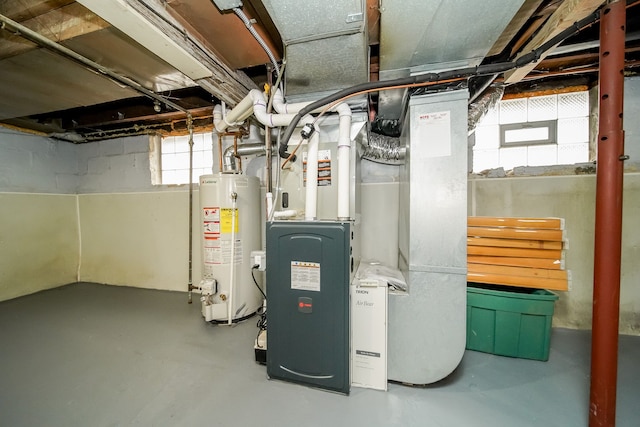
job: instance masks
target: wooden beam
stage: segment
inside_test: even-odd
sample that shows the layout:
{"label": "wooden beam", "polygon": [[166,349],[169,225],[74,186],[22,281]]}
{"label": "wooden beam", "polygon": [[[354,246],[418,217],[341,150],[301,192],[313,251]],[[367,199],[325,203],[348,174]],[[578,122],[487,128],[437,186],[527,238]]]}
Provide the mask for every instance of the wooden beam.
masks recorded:
{"label": "wooden beam", "polygon": [[[545,24],[532,39],[522,50],[517,57],[519,57],[539,47],[570,26],[575,22],[584,18],[599,8],[604,3],[603,0],[565,0],[551,16]],[[505,82],[509,84],[515,83],[520,81],[535,68],[539,61],[505,73]],[[539,60],[545,59],[546,54],[543,54]]]}
{"label": "wooden beam", "polygon": [[468,272],[484,274],[496,274],[518,276],[547,279],[568,280],[568,274],[566,270],[535,268],[482,264],[478,264],[468,263]]}
{"label": "wooden beam", "polygon": [[534,240],[516,239],[506,239],[467,237],[467,245],[472,246],[484,246],[505,247],[520,248],[543,249],[561,250],[563,247],[563,242],[553,241]]}
{"label": "wooden beam", "polygon": [[501,265],[518,267],[539,268],[559,270],[563,268],[563,262],[559,259],[527,258],[522,258],[494,256],[469,255],[467,258],[468,263]]}
{"label": "wooden beam", "polygon": [[526,258],[539,258],[553,260],[558,260],[562,258],[562,251],[558,250],[535,249],[515,248],[486,247],[476,246],[468,246],[467,251],[468,255],[497,256],[503,257]]}
{"label": "wooden beam", "polygon": [[[72,4],[44,13],[20,23],[30,29],[58,43],[82,35],[91,33],[109,27],[108,23],[78,3],[72,3]],[[17,35],[3,31],[0,35],[2,42],[0,45],[0,60],[21,54],[36,48],[34,44]]]}
{"label": "wooden beam", "polygon": [[211,71],[213,76],[197,80],[196,83],[220,100],[225,102],[231,106],[235,105],[246,96],[249,90],[257,88],[256,84],[243,72],[234,70],[227,66],[224,61],[196,40],[193,36],[183,29],[179,28],[179,24],[168,22],[150,9],[164,10],[164,5],[158,0],[142,2],[138,0],[125,0],[126,4],[142,15],[149,23],[157,28],[185,51]]}
{"label": "wooden beam", "polygon": [[473,227],[510,227],[521,228],[544,229],[553,229],[560,230],[564,229],[564,221],[560,218],[542,218],[520,217],[500,217],[478,216],[468,217],[468,226]]}
{"label": "wooden beam", "polygon": [[60,8],[76,2],[72,0],[0,0],[0,13],[19,23],[46,13],[54,9]]}
{"label": "wooden beam", "polygon": [[538,8],[542,2],[542,0],[526,0],[523,4],[494,44],[487,54],[487,56],[493,56],[502,53],[503,51],[520,30],[524,24],[528,21]]}
{"label": "wooden beam", "polygon": [[569,287],[567,280],[529,277],[507,275],[495,274],[473,273],[467,273],[467,282],[501,285],[550,290],[567,291]]}
{"label": "wooden beam", "polygon": [[499,239],[513,239],[536,240],[540,240],[562,242],[564,236],[562,230],[536,229],[497,227],[468,227],[467,236],[470,237],[485,237]]}

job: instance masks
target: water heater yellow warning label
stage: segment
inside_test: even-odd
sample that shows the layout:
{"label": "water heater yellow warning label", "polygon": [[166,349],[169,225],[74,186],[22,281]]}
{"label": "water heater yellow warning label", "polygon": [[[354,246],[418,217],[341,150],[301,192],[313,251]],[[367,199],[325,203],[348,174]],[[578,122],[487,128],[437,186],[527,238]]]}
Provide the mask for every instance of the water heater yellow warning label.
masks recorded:
{"label": "water heater yellow warning label", "polygon": [[[232,233],[232,227],[235,229],[234,232],[237,233],[239,232],[238,209],[228,208],[220,208],[220,225],[221,233]],[[235,221],[235,227],[232,226]]]}

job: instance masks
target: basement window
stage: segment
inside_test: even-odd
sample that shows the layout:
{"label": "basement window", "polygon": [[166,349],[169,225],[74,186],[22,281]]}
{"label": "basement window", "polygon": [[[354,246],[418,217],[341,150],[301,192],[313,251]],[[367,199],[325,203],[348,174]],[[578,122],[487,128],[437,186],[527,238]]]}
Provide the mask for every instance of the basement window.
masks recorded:
{"label": "basement window", "polygon": [[496,107],[489,111],[475,129],[475,144],[473,148],[473,171],[477,173],[484,170],[502,167],[506,170],[519,166],[544,166],[580,163],[589,161],[589,96],[587,91],[524,98],[501,100]]}
{"label": "basement window", "polygon": [[[151,143],[151,165],[157,165],[155,173],[152,169],[153,184],[160,185],[177,185],[189,183],[189,135],[177,136],[155,137],[156,144]],[[196,184],[199,180],[199,176],[211,173],[213,164],[212,147],[212,133],[194,133],[193,138],[193,170],[192,181]]]}

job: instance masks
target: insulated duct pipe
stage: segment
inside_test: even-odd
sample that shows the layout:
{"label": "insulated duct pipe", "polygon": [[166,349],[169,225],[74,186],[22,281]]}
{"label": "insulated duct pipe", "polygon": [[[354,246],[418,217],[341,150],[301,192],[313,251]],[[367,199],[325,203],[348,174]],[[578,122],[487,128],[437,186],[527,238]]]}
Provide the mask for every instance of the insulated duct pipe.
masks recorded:
{"label": "insulated duct pipe", "polygon": [[368,147],[367,145],[361,158],[378,163],[390,165],[400,165],[404,163],[406,152],[406,147],[400,145],[400,138],[396,138],[372,132],[369,134]]}
{"label": "insulated duct pipe", "polygon": [[565,39],[597,21],[601,15],[599,10],[575,23],[539,47],[513,61],[482,65],[437,73],[429,73],[390,80],[377,81],[364,83],[341,90],[309,104],[299,111],[288,126],[281,140],[279,151],[279,155],[284,158],[288,157],[288,142],[296,127],[303,116],[326,105],[360,94],[389,89],[423,86],[441,81],[466,78],[472,76],[481,76],[499,74],[526,65],[539,59],[543,53],[552,48]]}
{"label": "insulated duct pipe", "polygon": [[620,293],[623,183],[624,140],[623,121],[625,34],[626,9],[624,1],[620,0],[605,6],[600,27],[599,126],[597,153],[595,233],[593,306],[589,427],[607,427],[615,425],[618,352],[619,313]]}

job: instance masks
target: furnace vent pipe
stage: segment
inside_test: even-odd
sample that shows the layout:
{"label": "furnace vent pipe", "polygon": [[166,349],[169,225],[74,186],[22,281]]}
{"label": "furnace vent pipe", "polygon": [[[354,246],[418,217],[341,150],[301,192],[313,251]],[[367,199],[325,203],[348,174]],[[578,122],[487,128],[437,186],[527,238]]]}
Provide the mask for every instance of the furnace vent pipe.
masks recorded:
{"label": "furnace vent pipe", "polygon": [[307,154],[306,185],[305,202],[305,220],[311,221],[317,219],[317,199],[318,177],[318,158],[319,136],[319,131],[313,123],[313,118],[308,116],[305,125],[309,124],[314,127],[314,131],[309,140],[308,139]]}
{"label": "furnace vent pipe", "polygon": [[223,156],[223,164],[224,172],[237,172],[236,161],[236,156],[244,156],[266,154],[266,146],[262,143],[249,143],[240,145],[236,149],[234,146],[230,146],[225,149]]}
{"label": "furnace vent pipe", "polygon": [[336,106],[339,117],[339,132],[337,157],[338,165],[338,200],[337,204],[338,212],[338,220],[349,220],[350,190],[350,162],[351,140],[350,136],[352,117],[352,113],[350,107],[345,103],[341,103]]}

